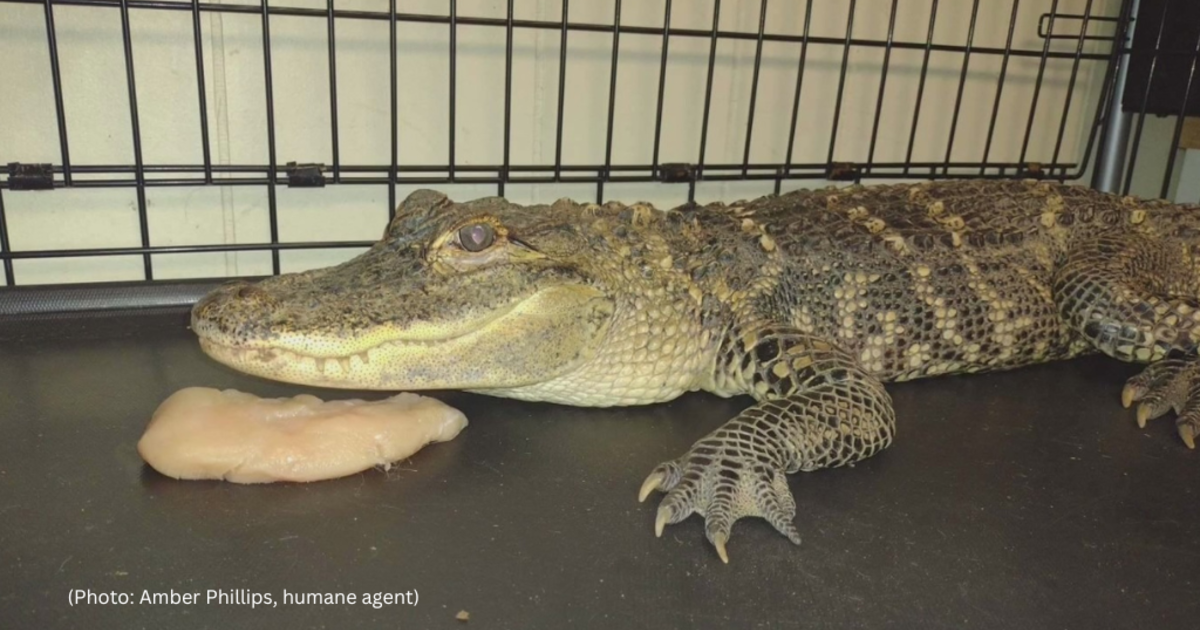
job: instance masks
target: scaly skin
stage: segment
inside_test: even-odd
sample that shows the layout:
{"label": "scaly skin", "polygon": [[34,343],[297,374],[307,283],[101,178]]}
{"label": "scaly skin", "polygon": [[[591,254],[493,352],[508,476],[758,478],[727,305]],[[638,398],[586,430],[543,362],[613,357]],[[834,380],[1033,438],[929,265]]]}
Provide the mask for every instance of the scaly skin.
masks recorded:
{"label": "scaly skin", "polygon": [[655,531],[697,512],[705,517],[707,537],[724,561],[731,526],[743,516],[762,516],[795,543],[799,541],[786,474],[850,464],[890,446],[895,432],[894,412],[883,383],[939,375],[1007,369],[1099,351],[1122,360],[1153,364],[1144,375],[1131,380],[1121,398],[1127,407],[1140,400],[1139,423],[1175,408],[1180,436],[1192,448],[1200,422],[1200,365],[1193,359],[1200,335],[1199,208],[1126,198],[1054,183],[960,181],[803,191],[751,201],[660,211],[644,204],[518,206],[496,197],[458,204],[433,191],[417,191],[404,201],[382,239],[364,254],[339,266],[224,287],[195,305],[192,324],[207,354],[237,369],[278,380],[332,387],[397,390],[452,388],[514,398],[593,406],[664,402],[692,390],[754,397],[754,405],[649,474],[638,498],[663,490]]}

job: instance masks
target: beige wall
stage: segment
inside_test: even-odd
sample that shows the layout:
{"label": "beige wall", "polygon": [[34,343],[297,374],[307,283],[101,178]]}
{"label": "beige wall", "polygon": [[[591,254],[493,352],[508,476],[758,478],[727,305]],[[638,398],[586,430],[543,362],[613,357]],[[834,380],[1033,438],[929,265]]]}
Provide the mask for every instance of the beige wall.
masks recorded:
{"label": "beige wall", "polygon": [[[132,150],[119,13],[113,9],[64,6],[55,8],[73,164],[132,164]],[[131,19],[145,163],[201,163],[190,12],[133,10]],[[263,164],[267,159],[260,18],[254,15],[205,13],[202,18],[211,151],[217,164]],[[0,4],[0,162],[61,162],[41,6]],[[280,16],[272,19],[277,161],[332,162],[325,21]],[[140,245],[134,189],[75,189],[41,193],[4,193],[13,248],[32,249]],[[388,23],[345,20],[337,24],[340,149],[342,164],[380,164],[389,162]],[[447,162],[448,121],[447,26],[399,24],[399,162],[408,165]],[[268,197],[262,187],[150,188],[147,193],[152,245],[266,242]],[[458,33],[457,162],[466,165],[502,161],[505,29],[462,26]],[[511,161],[546,165],[554,160],[559,32],[518,30],[514,42]],[[387,218],[385,186],[335,186],[320,190],[278,190],[280,236],[284,241],[375,239]],[[611,49],[610,34],[570,33],[563,154],[567,164],[603,163]],[[628,34],[621,36],[613,162],[648,164],[651,158],[661,37]],[[704,39],[671,39],[661,160],[697,161],[709,41]],[[717,50],[707,161],[741,162],[755,42],[721,42]],[[799,44],[764,45],[751,160],[784,161]],[[811,46],[793,160],[822,163],[827,157],[842,48]],[[882,49],[855,48],[851,54],[835,160],[866,162],[883,55]],[[892,56],[875,160],[901,161],[907,148],[922,52],[896,50]],[[930,67],[913,160],[943,160],[963,56],[935,52]],[[982,153],[1000,65],[1000,57],[972,56],[952,159],[977,162]],[[15,263],[20,284],[141,278],[140,256],[93,259],[22,260]],[[1012,58],[991,158],[1018,160],[1039,60]],[[269,273],[267,253],[155,255],[156,278],[202,277]],[[1072,63],[1055,60],[1047,68],[1028,159],[1050,161]],[[1063,146],[1064,159],[1079,159],[1103,74],[1102,63],[1085,63],[1080,73]],[[1156,195],[1172,120],[1149,119],[1137,192]],[[1007,0],[981,2],[975,46],[1003,47],[1011,6]],[[671,205],[687,198],[683,185],[606,185],[606,198]],[[972,7],[970,0],[942,0],[934,42],[963,44]],[[508,185],[507,197],[520,202],[547,202],[563,196],[594,200],[595,185]],[[924,41],[929,15],[928,0],[901,0],[895,40]],[[885,38],[890,1],[858,0],[855,37]],[[812,19],[813,35],[844,38],[847,3],[817,0]],[[743,198],[771,192],[771,182],[703,183],[696,194],[701,201]],[[724,0],[721,17],[722,30],[756,31],[760,4],[754,0]],[[1038,50],[1037,21],[1051,1],[1023,0],[1013,45]],[[711,19],[711,0],[674,0],[673,27],[707,29]],[[800,34],[804,2],[770,2],[768,32]],[[659,27],[663,0],[624,1],[622,24]],[[340,261],[356,250],[284,252],[285,272]],[[572,22],[611,22],[612,0],[571,2]],[[559,20],[560,0],[516,0],[519,19]],[[459,15],[504,17],[504,0],[459,0]],[[495,185],[443,186],[456,200],[495,194]],[[400,11],[444,14],[445,2],[399,0]],[[338,0],[338,9],[387,9],[387,0]],[[1115,15],[1118,0],[1094,0],[1094,14]],[[272,1],[271,5],[324,7],[324,0]],[[1081,12],[1087,0],[1060,0],[1062,12]],[[785,182],[785,189],[825,184],[820,181]],[[1053,50],[1074,51],[1074,42],[1060,41]],[[1088,43],[1087,51],[1103,50],[1105,43]],[[400,199],[414,186],[399,186]]]}

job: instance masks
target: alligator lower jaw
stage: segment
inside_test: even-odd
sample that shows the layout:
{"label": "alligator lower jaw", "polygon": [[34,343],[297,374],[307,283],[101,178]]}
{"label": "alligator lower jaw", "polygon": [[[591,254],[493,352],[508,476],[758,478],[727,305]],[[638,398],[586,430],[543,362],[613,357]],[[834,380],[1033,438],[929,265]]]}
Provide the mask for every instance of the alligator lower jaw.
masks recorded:
{"label": "alligator lower jaw", "polygon": [[343,388],[372,388],[378,377],[371,368],[372,357],[377,359],[386,346],[404,345],[433,347],[436,343],[418,341],[406,342],[396,341],[383,343],[351,355],[318,357],[277,347],[230,346],[201,337],[200,346],[204,352],[217,361],[240,371],[277,380]]}
{"label": "alligator lower jaw", "polygon": [[397,369],[398,356],[411,353],[427,354],[434,363],[442,353],[441,342],[401,340],[388,341],[350,355],[318,357],[282,348],[229,346],[201,337],[200,347],[209,357],[237,371],[272,380],[302,385],[343,389],[376,390],[407,390],[444,389],[453,386],[433,370]]}

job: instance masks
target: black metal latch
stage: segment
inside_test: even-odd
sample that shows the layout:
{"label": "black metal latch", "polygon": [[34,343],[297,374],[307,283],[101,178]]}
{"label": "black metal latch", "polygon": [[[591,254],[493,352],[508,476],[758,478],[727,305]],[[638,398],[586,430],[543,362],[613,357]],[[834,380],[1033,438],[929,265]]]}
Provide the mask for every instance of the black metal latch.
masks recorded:
{"label": "black metal latch", "polygon": [[1090,23],[1104,22],[1118,24],[1117,32],[1119,29],[1120,18],[1116,17],[1072,14],[1064,13],[1043,13],[1040,17],[1038,24],[1038,36],[1044,39],[1060,39],[1077,40],[1081,39],[1092,41],[1116,41],[1117,34],[1107,35],[1092,35],[1086,32],[1066,34],[1052,32],[1051,28],[1055,20],[1068,21],[1077,21],[1081,22],[1080,30],[1087,29]]}
{"label": "black metal latch", "polygon": [[673,183],[694,182],[696,178],[696,169],[694,165],[689,163],[665,163],[659,165],[656,175],[661,182],[668,183]]}
{"label": "black metal latch", "polygon": [[54,177],[52,165],[48,163],[28,164],[14,162],[8,164],[8,180],[10,190],[50,190],[54,188]]}
{"label": "black metal latch", "polygon": [[289,188],[324,187],[326,182],[323,172],[324,164],[299,164],[295,162],[288,162],[286,171],[287,177],[287,184]]}
{"label": "black metal latch", "polygon": [[828,165],[826,178],[830,181],[857,181],[861,178],[861,173],[857,165],[851,162],[835,162]]}
{"label": "black metal latch", "polygon": [[1041,163],[1035,162],[1030,162],[1021,167],[1018,172],[1018,177],[1024,179],[1042,179],[1047,175]]}

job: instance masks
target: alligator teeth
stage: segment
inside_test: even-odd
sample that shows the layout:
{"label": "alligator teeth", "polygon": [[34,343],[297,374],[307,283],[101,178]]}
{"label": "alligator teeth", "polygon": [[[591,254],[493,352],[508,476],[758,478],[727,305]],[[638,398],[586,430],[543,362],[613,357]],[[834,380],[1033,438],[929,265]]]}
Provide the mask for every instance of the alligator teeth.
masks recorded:
{"label": "alligator teeth", "polygon": [[[327,375],[330,369],[329,362],[336,362],[340,370],[338,375],[349,376],[355,367],[355,358],[363,365],[371,364],[371,352],[374,348],[341,357],[315,357],[305,354],[281,348],[244,348],[221,346],[224,352],[242,362],[264,364],[270,363],[281,364],[306,364],[310,359],[313,363],[314,372],[321,375]],[[422,345],[432,346],[437,342],[416,342]]]}

